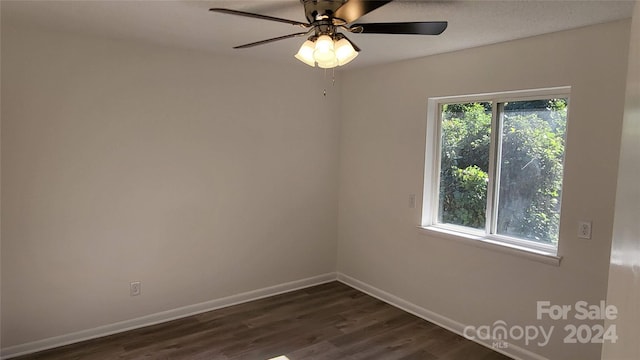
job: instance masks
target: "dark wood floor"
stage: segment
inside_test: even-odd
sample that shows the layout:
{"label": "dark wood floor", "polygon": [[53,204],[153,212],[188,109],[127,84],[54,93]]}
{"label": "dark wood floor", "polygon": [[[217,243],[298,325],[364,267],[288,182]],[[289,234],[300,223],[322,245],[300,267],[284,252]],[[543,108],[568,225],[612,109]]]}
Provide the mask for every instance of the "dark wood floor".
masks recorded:
{"label": "dark wood floor", "polygon": [[285,355],[289,360],[312,359],[322,360],[335,359],[347,360],[366,359],[441,360],[509,359],[504,356],[338,282],[333,282],[321,285],[190,317],[21,357],[19,359],[204,359],[237,360],[241,359],[264,360]]}

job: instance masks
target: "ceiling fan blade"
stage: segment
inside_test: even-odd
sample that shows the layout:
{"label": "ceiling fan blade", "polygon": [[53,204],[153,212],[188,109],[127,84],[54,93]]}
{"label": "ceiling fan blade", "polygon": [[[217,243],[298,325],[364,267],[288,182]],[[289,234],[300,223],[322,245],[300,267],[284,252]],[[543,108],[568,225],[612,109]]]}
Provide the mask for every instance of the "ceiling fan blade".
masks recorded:
{"label": "ceiling fan blade", "polygon": [[439,21],[435,22],[413,22],[391,23],[367,23],[355,24],[350,27],[350,29],[354,29],[354,32],[380,34],[406,34],[429,35],[439,35],[447,28],[448,22],[444,21]]}
{"label": "ceiling fan blade", "polygon": [[273,21],[295,25],[307,28],[311,27],[311,25],[307,23],[303,23],[298,21],[280,18],[252,13],[235,10],[220,8],[211,8],[210,11],[215,12],[228,14],[247,17],[255,18],[264,20]]}
{"label": "ceiling fan blade", "polygon": [[392,0],[349,0],[337,9],[334,16],[336,18],[342,19],[347,23],[353,22],[362,16],[392,1]]}
{"label": "ceiling fan blade", "polygon": [[308,32],[299,32],[301,33],[296,33],[278,37],[251,43],[238,46],[235,46],[234,49],[242,49],[252,47],[269,43],[277,41],[295,37],[304,36],[310,33]]}

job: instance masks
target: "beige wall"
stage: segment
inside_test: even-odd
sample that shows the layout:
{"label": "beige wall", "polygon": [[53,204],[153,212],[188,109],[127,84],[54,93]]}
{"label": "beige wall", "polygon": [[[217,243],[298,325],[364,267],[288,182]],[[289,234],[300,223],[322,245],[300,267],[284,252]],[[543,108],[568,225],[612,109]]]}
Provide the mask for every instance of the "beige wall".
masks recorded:
{"label": "beige wall", "polygon": [[619,315],[617,320],[606,323],[616,327],[619,338],[615,344],[606,344],[603,349],[603,359],[612,360],[633,360],[640,359],[640,344],[638,340],[640,332],[640,168],[640,4],[636,2],[632,24],[627,81],[627,87],[619,170],[615,211],[615,216],[607,301],[618,308]]}
{"label": "beige wall", "polygon": [[[545,347],[519,345],[550,359],[598,359],[601,345],[563,345],[564,322],[536,322],[536,300],[548,300],[555,304],[573,304],[580,299],[595,304],[606,297],[620,138],[629,35],[629,20],[600,25],[349,72],[344,75],[341,145],[338,271],[462,324],[480,326],[502,319],[509,325],[540,325],[556,327],[551,343]],[[552,87],[572,85],[559,250],[564,259],[558,267],[507,254],[421,234],[415,227],[420,224],[420,203],[414,210],[408,207],[410,193],[422,195],[427,103],[429,97]],[[577,239],[577,221],[593,220],[593,239]]]}
{"label": "beige wall", "polygon": [[[8,347],[299,279],[335,271],[337,184],[339,146],[338,89],[330,90],[327,98],[322,98],[322,74],[305,68],[271,64],[118,41],[2,26],[2,346]],[[129,297],[129,281],[142,280],[142,296]],[[313,111],[321,105],[326,111]]]}

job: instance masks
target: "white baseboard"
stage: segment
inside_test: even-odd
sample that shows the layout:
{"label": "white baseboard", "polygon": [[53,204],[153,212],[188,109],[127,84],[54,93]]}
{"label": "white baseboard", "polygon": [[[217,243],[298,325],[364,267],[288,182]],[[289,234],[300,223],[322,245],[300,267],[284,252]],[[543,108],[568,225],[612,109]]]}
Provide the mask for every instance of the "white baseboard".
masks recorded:
{"label": "white baseboard", "polygon": [[[396,307],[462,336],[466,325],[419,306],[387,292],[349,276],[338,272],[337,279],[341,282]],[[491,342],[480,340],[476,338],[474,342],[518,360],[548,360],[547,358],[516,345],[509,343],[506,348],[502,349],[493,348]]]}
{"label": "white baseboard", "polygon": [[127,331],[194,315],[205,312],[239,304],[305,288],[337,280],[335,272],[321,275],[281,284],[204,302],[148,315],[141,317],[76,332],[17,345],[2,349],[0,359],[7,359],[44,350]]}

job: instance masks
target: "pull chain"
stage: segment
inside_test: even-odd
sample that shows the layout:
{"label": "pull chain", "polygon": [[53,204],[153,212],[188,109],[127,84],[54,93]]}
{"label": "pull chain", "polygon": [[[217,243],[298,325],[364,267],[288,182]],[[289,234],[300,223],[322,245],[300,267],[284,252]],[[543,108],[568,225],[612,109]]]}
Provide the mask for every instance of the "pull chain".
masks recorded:
{"label": "pull chain", "polygon": [[[324,70],[323,84],[326,84],[327,71],[326,67]],[[325,85],[323,89],[323,96],[326,97],[326,85]]]}
{"label": "pull chain", "polygon": [[[327,70],[325,67],[324,71],[323,82],[325,85],[323,88],[323,97],[326,97],[327,95],[326,83],[327,81]],[[336,67],[332,68],[332,80],[331,78],[332,83],[332,87],[336,86],[335,85],[335,68]]]}
{"label": "pull chain", "polygon": [[332,68],[332,87],[335,86],[335,68],[336,67]]}

